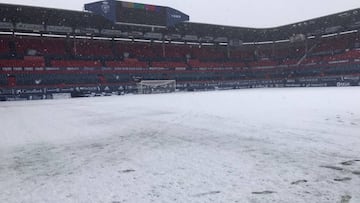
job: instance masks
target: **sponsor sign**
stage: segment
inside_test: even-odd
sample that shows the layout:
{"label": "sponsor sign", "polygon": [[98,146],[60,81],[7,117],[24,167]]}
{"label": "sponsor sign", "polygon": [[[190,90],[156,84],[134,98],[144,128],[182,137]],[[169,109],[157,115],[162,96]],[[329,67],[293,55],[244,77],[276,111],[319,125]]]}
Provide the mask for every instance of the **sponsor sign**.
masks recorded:
{"label": "sponsor sign", "polygon": [[338,87],[346,87],[351,86],[350,82],[337,82],[336,85]]}
{"label": "sponsor sign", "polygon": [[155,39],[160,40],[164,37],[163,36],[161,33],[157,33],[149,32],[144,34],[144,38],[151,39]]}
{"label": "sponsor sign", "polygon": [[110,36],[119,36],[121,35],[121,31],[119,30],[104,29],[102,29],[101,31],[101,35],[102,34]]}
{"label": "sponsor sign", "polygon": [[17,23],[16,25],[16,29],[22,30],[33,31],[43,31],[45,30],[44,25],[32,24],[21,23]]}
{"label": "sponsor sign", "polygon": [[46,30],[49,32],[66,33],[72,33],[73,29],[70,27],[62,26],[58,26],[48,25],[47,27],[46,25]]}
{"label": "sponsor sign", "polygon": [[0,28],[3,29],[13,29],[14,27],[12,23],[8,22],[0,22]]}
{"label": "sponsor sign", "polygon": [[102,2],[101,9],[102,11],[105,15],[109,13],[111,8],[109,2],[106,0]]}
{"label": "sponsor sign", "polygon": [[105,1],[100,1],[92,3],[86,4],[85,5],[85,10],[95,13],[102,16],[115,23],[116,21],[116,1],[114,0],[103,0]]}

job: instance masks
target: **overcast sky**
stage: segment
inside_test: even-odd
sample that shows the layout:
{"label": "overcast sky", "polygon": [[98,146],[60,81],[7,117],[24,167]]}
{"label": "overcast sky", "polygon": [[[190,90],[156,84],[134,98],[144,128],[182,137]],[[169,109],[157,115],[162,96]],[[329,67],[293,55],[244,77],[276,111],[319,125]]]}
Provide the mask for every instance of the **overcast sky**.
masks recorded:
{"label": "overcast sky", "polygon": [[[285,0],[220,0],[216,1],[206,0],[137,0],[135,1],[129,0],[127,1],[173,7],[189,15],[192,22],[196,22],[227,25],[258,28],[265,27],[271,27],[289,24],[322,16],[357,8],[360,8],[360,0]],[[83,4],[96,1],[88,0],[0,0],[1,3],[6,3],[38,6],[76,10],[83,10]]]}

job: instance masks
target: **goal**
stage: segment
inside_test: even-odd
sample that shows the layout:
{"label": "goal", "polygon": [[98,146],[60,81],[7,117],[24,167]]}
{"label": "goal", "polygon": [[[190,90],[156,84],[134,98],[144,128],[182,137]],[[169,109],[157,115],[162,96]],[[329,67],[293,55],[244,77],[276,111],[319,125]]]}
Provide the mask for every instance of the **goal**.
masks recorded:
{"label": "goal", "polygon": [[166,93],[175,92],[176,90],[176,81],[174,80],[143,80],[137,84],[138,92],[140,94],[149,94]]}

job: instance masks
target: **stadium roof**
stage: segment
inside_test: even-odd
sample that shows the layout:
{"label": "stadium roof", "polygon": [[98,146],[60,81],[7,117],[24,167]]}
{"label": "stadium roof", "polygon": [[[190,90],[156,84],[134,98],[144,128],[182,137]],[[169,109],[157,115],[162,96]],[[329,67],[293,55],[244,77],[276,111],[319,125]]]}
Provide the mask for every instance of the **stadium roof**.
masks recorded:
{"label": "stadium roof", "polygon": [[335,33],[346,31],[360,29],[360,9],[355,9],[327,16],[278,27],[262,29],[238,27],[234,26],[227,26],[188,22],[177,24],[176,26],[167,28],[157,28],[126,25],[116,25],[102,16],[93,13],[58,9],[27,6],[6,4],[0,4],[0,19],[4,22],[9,22],[15,25],[18,23],[27,23],[31,24],[65,26],[72,27],[73,29],[80,28],[112,29],[121,30],[121,32],[142,32],[140,33],[153,32],[161,33],[164,35],[193,35],[202,38],[206,37],[213,38],[223,37],[229,39],[238,39],[247,42],[274,41],[288,39],[293,35],[302,34],[306,36],[312,36]]}

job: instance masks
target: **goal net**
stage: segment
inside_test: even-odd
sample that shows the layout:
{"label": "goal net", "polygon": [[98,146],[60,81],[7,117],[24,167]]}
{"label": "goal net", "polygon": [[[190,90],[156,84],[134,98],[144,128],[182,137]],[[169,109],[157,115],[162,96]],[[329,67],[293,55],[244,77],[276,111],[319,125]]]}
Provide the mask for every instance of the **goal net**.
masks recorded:
{"label": "goal net", "polygon": [[137,84],[138,92],[140,94],[149,94],[166,93],[175,92],[176,88],[176,81],[174,80],[143,80]]}

